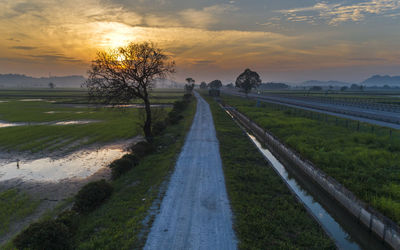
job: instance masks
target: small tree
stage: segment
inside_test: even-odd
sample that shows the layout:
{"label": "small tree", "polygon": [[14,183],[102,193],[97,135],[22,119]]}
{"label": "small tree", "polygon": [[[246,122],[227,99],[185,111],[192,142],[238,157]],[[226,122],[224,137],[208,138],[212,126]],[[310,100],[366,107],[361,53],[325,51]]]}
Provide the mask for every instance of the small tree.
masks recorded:
{"label": "small tree", "polygon": [[190,77],[185,79],[187,83],[186,85],[185,83],[185,89],[186,93],[191,94],[194,88],[195,84],[195,80],[192,78]]}
{"label": "small tree", "polygon": [[48,85],[50,89],[51,89],[55,88],[55,84],[52,82],[51,81]]}
{"label": "small tree", "polygon": [[209,83],[209,87],[212,89],[218,89],[222,87],[222,82],[219,80],[215,80]]}
{"label": "small tree", "polygon": [[88,71],[89,77],[85,84],[88,88],[90,97],[102,100],[103,102],[112,104],[121,103],[127,103],[136,98],[143,100],[145,107],[146,118],[143,125],[143,129],[146,139],[151,140],[152,136],[152,116],[149,93],[154,85],[155,79],[164,79],[171,73],[175,73],[174,68],[175,64],[162,50],[158,48],[152,43],[145,42],[143,43],[131,43],[124,47],[120,47],[114,50],[98,52],[96,57],[91,66],[90,70]]}
{"label": "small tree", "polygon": [[190,78],[186,78],[186,83],[187,81],[188,85],[192,85],[193,84],[194,85],[195,84],[195,80],[194,79],[189,77]]}
{"label": "small tree", "polygon": [[203,81],[202,83],[201,81],[200,88],[201,89],[207,89],[207,83]]}
{"label": "small tree", "polygon": [[185,84],[185,91],[187,94],[191,94],[193,90],[195,85],[194,86],[194,82],[193,84]]}
{"label": "small tree", "polygon": [[244,91],[246,95],[250,92],[252,88],[256,88],[256,87],[260,86],[261,82],[260,76],[256,72],[249,70],[251,69],[246,69],[243,73],[238,76],[236,80],[236,86]]}

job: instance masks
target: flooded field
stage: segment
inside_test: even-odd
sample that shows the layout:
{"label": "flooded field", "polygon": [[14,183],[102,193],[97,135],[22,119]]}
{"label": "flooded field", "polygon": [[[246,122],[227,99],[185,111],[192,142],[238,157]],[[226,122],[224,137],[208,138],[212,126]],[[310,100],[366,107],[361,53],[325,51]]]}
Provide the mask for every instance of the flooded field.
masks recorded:
{"label": "flooded field", "polygon": [[[113,161],[120,158],[126,153],[127,146],[142,140],[141,115],[143,104],[135,104],[121,105],[117,107],[108,105],[93,105],[88,101],[86,92],[79,90],[72,91],[58,90],[49,91],[41,90],[0,90],[0,198],[0,218],[5,224],[0,224],[0,246],[6,242],[33,221],[39,219],[46,213],[51,211],[61,204],[70,205],[70,200],[80,189],[85,184],[92,181],[109,178],[111,173],[108,165]],[[157,118],[164,119],[171,107],[171,103],[179,98],[177,93],[169,99],[163,99],[151,108],[157,109]],[[26,204],[34,204],[29,211],[23,209]],[[25,204],[21,207],[11,204]],[[15,203],[19,199],[21,203]]]}
{"label": "flooded field", "polygon": [[121,142],[105,146],[99,148],[85,149],[69,154],[62,158],[54,159],[50,157],[44,157],[33,160],[20,159],[17,154],[11,159],[0,159],[0,182],[7,181],[15,179],[43,182],[56,182],[62,180],[76,178],[87,178],[102,168],[106,167],[112,161],[121,157],[127,151],[123,149],[135,140],[129,140],[127,141]]}
{"label": "flooded field", "polygon": [[25,126],[44,125],[53,125],[57,126],[68,125],[74,125],[87,124],[96,122],[100,122],[101,121],[89,120],[77,120],[75,121],[65,121],[45,122],[23,122],[11,123],[13,122],[0,121],[0,128],[12,127],[21,126]]}

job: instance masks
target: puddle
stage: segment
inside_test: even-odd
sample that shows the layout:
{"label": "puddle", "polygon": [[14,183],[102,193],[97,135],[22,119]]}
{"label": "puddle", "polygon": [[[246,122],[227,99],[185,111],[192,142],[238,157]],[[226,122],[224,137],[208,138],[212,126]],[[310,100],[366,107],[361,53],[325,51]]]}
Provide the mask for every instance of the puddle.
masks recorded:
{"label": "puddle", "polygon": [[88,120],[82,120],[78,121],[62,121],[51,124],[49,125],[77,125],[93,123],[95,122],[99,122],[100,121]]}
{"label": "puddle", "polygon": [[43,122],[17,122],[13,123],[13,122],[0,121],[0,128],[10,127],[23,126],[45,125],[63,126],[64,125],[80,125],[93,123],[100,122],[99,120],[73,120],[71,121],[63,121]]}
{"label": "puddle", "polygon": [[45,101],[44,99],[21,99],[18,101],[25,102],[32,102]]}
{"label": "puddle", "polygon": [[[81,111],[75,111],[77,112],[69,111],[46,111],[48,112],[44,112],[42,113],[49,114],[54,114],[63,113],[67,113],[82,114],[86,112]],[[94,112],[90,112],[88,113],[92,113]]]}
{"label": "puddle", "polygon": [[17,101],[26,102],[43,102],[53,103],[57,102],[53,100],[49,100],[38,98],[36,99],[21,99]]}
{"label": "puddle", "polygon": [[23,160],[18,161],[17,155],[11,163],[9,159],[0,160],[0,182],[16,179],[21,179],[25,181],[48,182],[56,182],[67,179],[81,178],[87,178],[106,166],[114,160],[122,157],[126,152],[124,149],[132,140],[128,142],[114,144],[98,149],[86,150],[82,150],[59,159],[54,159],[47,157],[29,161]]}
{"label": "puddle", "polygon": [[7,103],[9,101],[6,101],[0,100],[0,103]]}
{"label": "puddle", "polygon": [[[84,104],[86,105],[80,104],[56,104],[62,107],[77,108],[134,108],[139,109],[144,108],[144,105],[142,104],[124,104],[116,105],[96,104]],[[171,104],[153,104],[152,103],[151,108],[171,108],[174,106]]]}
{"label": "puddle", "polygon": [[12,123],[1,121],[0,122],[0,128],[11,127],[19,126],[23,126],[27,124],[23,123]]}

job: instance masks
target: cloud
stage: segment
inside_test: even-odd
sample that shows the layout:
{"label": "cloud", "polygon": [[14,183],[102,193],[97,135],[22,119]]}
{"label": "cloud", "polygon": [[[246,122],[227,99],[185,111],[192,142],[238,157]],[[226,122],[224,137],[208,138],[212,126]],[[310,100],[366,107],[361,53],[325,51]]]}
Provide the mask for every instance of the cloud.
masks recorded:
{"label": "cloud", "polygon": [[40,55],[30,55],[29,57],[33,58],[34,60],[38,59],[47,62],[73,62],[71,63],[78,62],[82,62],[82,60],[66,56],[65,56],[61,54],[42,54]]}
{"label": "cloud", "polygon": [[38,47],[26,46],[13,46],[10,48],[20,50],[33,50],[37,48]]}
{"label": "cloud", "polygon": [[202,28],[206,28],[218,23],[220,19],[224,14],[228,14],[238,10],[238,8],[230,4],[219,4],[205,7],[201,9],[196,9],[190,8],[182,10],[172,14],[149,14],[144,17],[144,21],[147,26],[152,27],[183,27]]}
{"label": "cloud", "polygon": [[[396,15],[400,9],[400,0],[371,0],[355,4],[328,4],[325,2],[318,3],[312,6],[307,7],[282,10],[276,11],[285,15],[289,21],[312,21],[316,18],[326,20],[329,25],[337,25],[341,23],[350,21],[355,22],[364,20],[366,16],[371,14],[387,16],[388,15]],[[299,15],[299,13],[309,13],[311,12],[317,12],[317,15]]]}

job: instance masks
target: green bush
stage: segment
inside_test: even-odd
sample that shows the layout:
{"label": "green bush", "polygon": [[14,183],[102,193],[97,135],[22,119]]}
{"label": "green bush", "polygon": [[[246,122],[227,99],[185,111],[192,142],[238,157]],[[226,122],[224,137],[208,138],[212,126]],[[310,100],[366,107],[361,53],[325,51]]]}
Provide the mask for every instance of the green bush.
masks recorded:
{"label": "green bush", "polygon": [[183,100],[186,102],[190,102],[193,95],[191,94],[186,94],[183,96]]}
{"label": "green bush", "polygon": [[91,211],[102,204],[111,194],[113,190],[112,186],[103,179],[99,181],[89,183],[82,188],[78,193],[75,198],[75,202],[72,210],[82,213],[86,213]]}
{"label": "green bush", "polygon": [[172,110],[168,115],[167,121],[169,124],[174,125],[178,123],[182,118],[183,120],[183,116],[178,112],[174,110]]}
{"label": "green bush", "polygon": [[130,149],[130,151],[140,159],[149,154],[153,152],[154,152],[155,149],[153,145],[147,142],[143,141],[142,141],[133,145]]}
{"label": "green bush", "polygon": [[139,161],[137,157],[137,156],[130,154],[126,154],[120,159],[116,160],[110,164],[110,166],[112,173],[112,179],[116,179],[118,178],[125,173],[130,170],[135,166],[138,165]]}
{"label": "green bush", "polygon": [[67,210],[58,215],[56,222],[58,222],[62,223],[69,229],[70,233],[74,233],[76,231],[78,223],[79,216],[76,211],[71,210]]}
{"label": "green bush", "polygon": [[52,220],[45,220],[47,221],[38,222],[31,224],[28,228],[23,231],[14,239],[13,243],[17,249],[45,250],[70,249],[70,245],[69,241],[70,233],[68,227],[62,223],[58,221]]}
{"label": "green bush", "polygon": [[160,121],[156,122],[153,126],[152,131],[154,135],[159,135],[166,129],[167,125],[165,121]]}
{"label": "green bush", "polygon": [[173,105],[173,110],[170,112],[182,112],[185,108],[187,105],[188,104],[184,101],[175,101]]}

